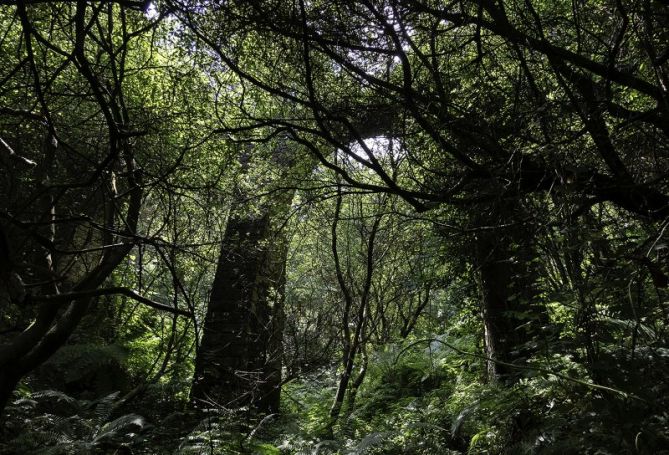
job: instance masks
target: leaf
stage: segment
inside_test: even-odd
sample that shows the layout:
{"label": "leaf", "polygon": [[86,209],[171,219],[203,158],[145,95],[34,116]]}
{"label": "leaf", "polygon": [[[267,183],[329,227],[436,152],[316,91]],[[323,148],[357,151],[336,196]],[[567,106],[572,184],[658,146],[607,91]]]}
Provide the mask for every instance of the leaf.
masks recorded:
{"label": "leaf", "polygon": [[362,454],[368,449],[373,447],[381,443],[385,440],[393,434],[389,432],[375,432],[366,435],[350,453],[351,455],[355,455]]}
{"label": "leaf", "polygon": [[98,403],[95,408],[95,422],[98,427],[102,426],[104,422],[108,420],[112,413],[114,408],[115,400],[118,396],[120,392],[116,391],[100,399]]}
{"label": "leaf", "polygon": [[94,443],[98,443],[106,439],[113,438],[120,435],[123,432],[130,429],[131,426],[133,430],[142,430],[145,426],[145,421],[143,417],[135,414],[127,414],[103,425],[96,434],[93,440]]}
{"label": "leaf", "polygon": [[55,400],[58,402],[62,402],[73,405],[77,405],[77,400],[62,392],[55,390],[44,390],[33,393],[33,398],[37,399],[41,399],[43,398],[51,400]]}
{"label": "leaf", "polygon": [[254,452],[253,453],[257,455],[279,455],[281,454],[281,450],[274,446],[275,445],[264,443],[266,444],[260,444],[255,446],[254,448]]}

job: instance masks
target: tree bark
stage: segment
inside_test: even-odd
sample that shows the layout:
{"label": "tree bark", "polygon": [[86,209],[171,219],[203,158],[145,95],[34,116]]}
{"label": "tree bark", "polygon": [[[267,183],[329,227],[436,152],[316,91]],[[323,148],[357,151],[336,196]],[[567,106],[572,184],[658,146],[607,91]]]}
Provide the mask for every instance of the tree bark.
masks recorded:
{"label": "tree bark", "polygon": [[280,383],[280,339],[275,332],[282,329],[283,297],[285,250],[282,246],[277,248],[270,236],[270,219],[268,213],[257,217],[236,216],[229,220],[223,240],[204,326],[202,339],[196,360],[195,375],[191,393],[192,399],[208,406],[239,407],[252,404],[269,411],[276,410],[278,403],[277,387]]}
{"label": "tree bark", "polygon": [[[537,305],[536,300],[539,292],[537,282],[538,274],[534,244],[534,234],[530,226],[524,223],[517,212],[518,208],[507,202],[500,207],[481,209],[482,217],[478,222],[480,225],[475,236],[475,253],[474,264],[478,270],[484,331],[485,353],[491,360],[486,363],[489,380],[510,383],[517,379],[517,369],[495,362],[497,361],[512,364],[521,364],[537,349],[542,326],[547,322],[547,315],[544,307]],[[487,223],[483,224],[483,218]]]}

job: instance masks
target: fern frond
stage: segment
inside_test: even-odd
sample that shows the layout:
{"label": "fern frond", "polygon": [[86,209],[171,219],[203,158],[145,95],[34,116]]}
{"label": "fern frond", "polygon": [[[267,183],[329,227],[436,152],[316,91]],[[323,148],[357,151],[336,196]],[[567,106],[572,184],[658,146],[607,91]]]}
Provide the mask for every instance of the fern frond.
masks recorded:
{"label": "fern frond", "polygon": [[349,453],[351,455],[360,455],[364,453],[369,449],[374,447],[385,441],[389,437],[393,434],[389,432],[374,432],[366,435]]}
{"label": "fern frond", "polygon": [[56,390],[44,390],[36,392],[32,394],[32,399],[49,399],[54,400],[57,402],[63,402],[71,405],[76,407],[78,403],[77,402],[78,400],[68,395],[63,392]]}
{"label": "fern frond", "polygon": [[94,418],[95,423],[97,427],[101,427],[110,417],[113,411],[115,406],[115,402],[120,393],[118,390],[100,399],[97,403],[95,407]]}
{"label": "fern frond", "polygon": [[12,402],[12,406],[19,407],[21,407],[33,409],[37,406],[38,402],[36,400],[27,398],[21,398]]}
{"label": "fern frond", "polygon": [[132,430],[140,430],[144,428],[146,423],[143,417],[135,414],[127,414],[103,425],[94,435],[93,442],[96,443],[119,436],[121,432],[127,430],[131,427],[137,427]]}

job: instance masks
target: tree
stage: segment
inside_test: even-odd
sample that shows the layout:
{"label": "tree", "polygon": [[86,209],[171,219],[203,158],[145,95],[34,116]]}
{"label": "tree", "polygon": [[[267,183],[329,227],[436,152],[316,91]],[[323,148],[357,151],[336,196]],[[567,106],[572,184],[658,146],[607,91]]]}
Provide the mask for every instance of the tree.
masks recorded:
{"label": "tree", "polygon": [[[289,300],[286,309],[289,330],[286,354],[288,358],[289,379],[294,379],[331,363],[334,357],[338,373],[334,396],[322,429],[331,438],[339,421],[354,413],[357,393],[364,383],[369,361],[388,343],[407,338],[419,324],[429,305],[435,306],[434,294],[447,288],[448,284],[439,279],[446,268],[428,256],[436,253],[430,246],[431,230],[424,223],[412,219],[412,213],[403,213],[397,197],[383,193],[369,193],[344,187],[335,174],[318,167],[298,195],[294,226],[296,230],[290,250]],[[352,176],[374,178],[370,171],[339,154],[337,158]],[[394,153],[392,142],[375,139],[373,147],[380,151],[384,147],[383,160],[392,161]],[[425,243],[417,244],[416,239],[422,239]]]}
{"label": "tree", "polygon": [[[241,86],[241,91],[231,90],[217,100],[218,108],[235,109],[244,103],[238,117],[221,117],[216,133],[228,135],[229,140],[246,145],[239,159],[244,178],[253,180],[253,184],[243,184],[235,189],[234,200],[223,238],[209,305],[207,311],[191,396],[194,400],[221,406],[253,404],[263,410],[274,411],[278,408],[281,381],[284,277],[287,246],[282,227],[289,212],[295,191],[311,172],[317,161],[280,129],[274,129],[271,122],[264,128],[265,120],[257,121],[259,115],[275,118],[305,115],[303,104],[289,99],[283,105],[262,90],[245,88],[246,80],[235,73],[222,71],[218,76],[220,87]],[[220,25],[229,20],[233,26],[247,27],[243,10],[230,9],[220,22],[216,19],[221,12],[213,11],[212,19],[202,15],[198,9],[181,8],[178,12],[194,34],[192,41],[210,46],[216,54],[212,64],[226,66],[233,59],[255,65],[257,60],[248,60],[247,47],[257,47],[267,36],[247,29],[231,38],[234,56],[228,56],[215,45],[217,30],[211,32],[209,19]],[[341,105],[336,109],[356,109],[355,122],[359,127],[356,133],[369,138],[389,130],[392,125],[392,114],[382,105],[363,102],[353,105]],[[266,58],[289,69],[291,62],[300,63],[300,55],[281,47],[279,42],[263,47]],[[345,144],[352,141],[349,130],[336,127],[330,132]],[[298,87],[298,75],[288,74],[281,83]],[[197,22],[201,18],[204,22],[202,31]],[[266,67],[258,66],[259,71],[269,71]]]}
{"label": "tree", "polygon": [[[666,445],[668,286],[668,67],[666,2],[495,0],[227,1],[162,0],[151,3],[121,0],[104,2],[0,2],[0,55],[6,63],[0,73],[0,408],[21,380],[15,395],[31,399],[10,400],[3,436],[21,427],[29,445],[0,443],[0,450],[28,452],[48,429],[59,429],[34,390],[43,386],[71,392],[53,373],[68,368],[67,354],[88,342],[88,354],[129,350],[122,395],[101,399],[114,412],[134,401],[155,421],[180,405],[194,405],[226,411],[210,414],[181,442],[179,450],[259,451],[304,450],[315,440],[336,450],[404,453],[557,451],[656,452]],[[91,386],[73,398],[58,391],[41,393],[82,411],[95,391]],[[160,422],[161,434],[176,434],[191,422],[177,412]],[[271,413],[240,422],[232,407]],[[70,415],[82,430],[94,421]],[[271,422],[278,409],[288,411],[277,426]],[[291,419],[299,422],[300,435],[288,430]]]}
{"label": "tree", "polygon": [[[204,325],[202,341],[198,353],[191,396],[193,400],[216,406],[236,406],[252,404],[263,411],[277,411],[279,404],[283,350],[285,266],[288,250],[285,228],[296,190],[307,178],[315,165],[315,160],[304,153],[300,146],[290,150],[290,143],[284,138],[272,141],[267,138],[245,139],[256,156],[242,155],[242,178],[254,182],[238,184],[233,197],[235,201],[226,224]],[[358,121],[366,123],[367,134],[372,135],[386,127],[383,115],[379,116],[374,109],[361,105]],[[224,126],[218,131],[231,133],[240,128]],[[266,169],[269,162],[273,169]],[[366,121],[374,116],[374,121]]]}
{"label": "tree", "polygon": [[150,114],[145,103],[147,86],[143,86],[144,66],[155,36],[148,35],[160,22],[160,17],[150,22],[133,9],[140,5],[131,2],[112,2],[96,5],[81,2],[3,6],[2,34],[2,52],[7,64],[0,80],[2,119],[2,166],[6,171],[0,192],[3,202],[2,229],[8,240],[2,259],[4,263],[2,311],[11,314],[3,323],[0,351],[0,410],[4,407],[18,381],[47,359],[64,344],[100,295],[122,294],[158,310],[189,316],[190,311],[156,302],[122,286],[104,286],[131,250],[141,241],[140,220],[145,194],[146,176],[158,168],[144,168],[142,161],[149,160],[153,134]]}
{"label": "tree", "polygon": [[[531,290],[535,274],[530,268],[534,250],[531,239],[513,237],[532,230],[523,207],[531,201],[543,202],[548,193],[559,200],[576,195],[579,202],[570,217],[578,217],[595,205],[609,202],[640,219],[663,220],[669,212],[663,161],[650,144],[666,143],[666,59],[661,48],[667,25],[652,10],[665,8],[657,3],[630,6],[610,1],[597,10],[585,5],[570,10],[566,3],[555,5],[514,2],[501,4],[493,1],[446,3],[392,1],[363,1],[353,4],[313,2],[284,6],[272,1],[212,6],[207,12],[180,6],[180,16],[219,56],[223,64],[245,81],[272,96],[302,107],[302,117],[255,116],[260,126],[288,132],[291,139],[310,150],[322,164],[338,172],[345,183],[362,189],[395,193],[421,212],[444,203],[462,208],[476,203],[482,216],[465,222],[477,231],[501,228],[505,244],[518,245],[517,253],[492,243],[487,235],[473,235],[479,252],[472,260],[481,272],[483,314],[487,321],[488,356],[504,362],[514,361],[512,345],[530,342],[536,328],[512,342],[503,335],[528,322],[513,319],[513,313],[535,312],[529,319],[539,325],[544,316],[532,310],[533,292],[517,299],[513,277],[525,277]],[[394,176],[383,166],[357,130],[354,109],[339,109],[331,100],[370,97],[396,114],[406,150],[405,166]],[[293,59],[301,55],[300,64],[267,67],[236,58],[233,49],[244,41],[250,29],[270,37]],[[331,148],[339,148],[379,176],[373,183],[357,180],[332,161]],[[233,31],[234,40],[220,40],[220,30],[208,29],[208,21],[213,17]],[[344,130],[365,153],[356,153],[333,132]],[[518,253],[519,262],[509,269],[509,257]],[[632,155],[627,151],[630,143],[640,144]],[[507,278],[490,280],[490,275]]]}
{"label": "tree", "polygon": [[[191,398],[198,405],[237,407],[252,404],[263,410],[275,412],[278,408],[281,383],[282,353],[283,308],[287,246],[282,225],[289,209],[294,190],[280,188],[281,184],[291,180],[287,175],[296,168],[294,153],[286,149],[281,140],[271,152],[270,159],[279,169],[279,176],[261,186],[256,183],[249,189],[242,184],[235,188],[234,202],[227,220],[204,322],[203,334],[196,360]],[[254,193],[261,190],[268,192],[269,196],[257,196],[260,200],[254,202]],[[249,172],[253,177],[258,178],[258,173]]]}

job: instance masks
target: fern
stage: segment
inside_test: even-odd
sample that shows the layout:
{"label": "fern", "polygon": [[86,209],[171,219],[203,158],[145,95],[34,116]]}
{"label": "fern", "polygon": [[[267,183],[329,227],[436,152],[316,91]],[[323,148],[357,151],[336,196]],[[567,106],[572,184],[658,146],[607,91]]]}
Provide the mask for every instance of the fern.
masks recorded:
{"label": "fern", "polygon": [[101,427],[110,417],[114,409],[115,401],[119,394],[118,390],[104,397],[97,401],[94,412],[95,418],[94,418],[97,428]]}
{"label": "fern", "polygon": [[[118,392],[107,395],[94,402],[76,399],[62,392],[53,390],[46,390],[33,393],[31,398],[18,400],[13,403],[14,409],[23,412],[27,426],[21,429],[17,436],[8,442],[1,453],[11,453],[49,455],[98,453],[100,448],[108,448],[128,446],[140,440],[139,434],[149,428],[144,418],[136,414],[127,414],[110,421],[118,396]],[[43,402],[56,406],[57,410],[62,413],[62,403],[66,404],[68,409],[74,412],[67,416],[44,413],[30,416],[28,412],[36,412]]]}
{"label": "fern", "polygon": [[59,403],[65,403],[74,407],[78,408],[79,401],[76,399],[60,391],[54,390],[42,390],[44,391],[39,391],[32,394],[32,398],[38,401],[43,399],[46,400],[55,401]]}
{"label": "fern", "polygon": [[127,414],[103,425],[99,429],[94,435],[92,442],[96,444],[101,442],[118,436],[123,431],[129,430],[131,429],[141,431],[146,425],[144,418],[135,414]]}
{"label": "fern", "polygon": [[33,409],[37,406],[38,402],[36,400],[27,398],[21,398],[12,402],[13,407],[19,407],[27,409]]}
{"label": "fern", "polygon": [[379,445],[385,441],[389,437],[393,434],[389,432],[374,432],[365,436],[352,450],[347,453],[350,455],[361,455],[365,453],[370,449]]}

